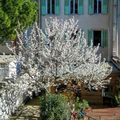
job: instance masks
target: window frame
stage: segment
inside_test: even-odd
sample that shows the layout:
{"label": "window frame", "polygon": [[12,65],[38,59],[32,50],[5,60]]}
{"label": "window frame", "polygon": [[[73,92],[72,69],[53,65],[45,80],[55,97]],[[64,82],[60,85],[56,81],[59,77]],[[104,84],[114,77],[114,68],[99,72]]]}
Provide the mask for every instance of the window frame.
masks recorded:
{"label": "window frame", "polygon": [[[109,13],[109,0],[100,0],[101,1],[101,5],[100,9],[101,8],[99,13],[99,0],[92,0],[88,0],[88,14],[90,15],[94,15],[98,14],[99,16],[99,14],[106,15]],[[97,9],[96,7],[97,11],[98,12],[95,12],[95,1],[97,1]]]}
{"label": "window frame", "polygon": [[[47,9],[46,7],[47,11],[47,14],[50,15],[55,15],[55,6],[56,0],[54,0],[54,6],[52,3],[53,0],[49,0],[45,1],[47,2]],[[48,7],[48,1],[50,1],[50,6]],[[50,9],[50,11],[49,9],[50,13],[48,13],[48,8]],[[53,7],[54,9],[54,14],[53,11]]]}
{"label": "window frame", "polygon": [[88,29],[88,46],[90,46],[94,47],[95,46],[93,42],[94,42],[94,31],[100,31],[101,33],[100,47],[103,48],[107,48],[108,46],[109,33],[108,29]]}
{"label": "window frame", "polygon": [[[75,9],[76,4],[75,6],[76,0],[71,0],[69,0],[70,8],[70,15],[76,15],[74,14],[78,15],[79,14],[78,10],[79,6],[79,0],[77,0],[77,4],[78,2],[77,7],[77,13],[76,11],[76,7]],[[73,8],[71,8],[71,2],[72,1],[73,1],[73,5],[72,6]],[[74,11],[71,13],[71,9]]]}
{"label": "window frame", "polygon": [[[97,46],[99,43],[100,48],[101,47],[102,41],[102,37],[101,33],[102,35],[102,30],[93,30],[93,46]],[[100,32],[100,42],[95,45],[95,35],[94,37],[95,33],[96,32]]]}
{"label": "window frame", "polygon": [[93,8],[94,6],[94,8],[93,12],[94,11],[93,13],[96,14],[102,14],[102,0],[100,0],[101,2],[101,11],[99,13],[99,0],[96,0],[97,2],[97,8],[96,9],[97,11],[95,13],[95,4],[95,0],[94,0],[93,4],[94,3]]}

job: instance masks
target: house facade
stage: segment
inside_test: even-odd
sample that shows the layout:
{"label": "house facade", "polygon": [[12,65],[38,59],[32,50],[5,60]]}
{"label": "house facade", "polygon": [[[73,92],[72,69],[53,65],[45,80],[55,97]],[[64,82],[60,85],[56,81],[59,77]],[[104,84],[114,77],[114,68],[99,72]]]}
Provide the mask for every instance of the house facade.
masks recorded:
{"label": "house facade", "polygon": [[65,20],[73,17],[80,22],[78,22],[79,28],[80,28],[84,31],[86,39],[88,40],[88,46],[92,41],[93,45],[94,46],[98,46],[96,45],[100,44],[100,48],[99,52],[103,55],[101,56],[104,57],[113,65],[113,70],[112,79],[110,85],[105,89],[98,91],[89,92],[85,90],[82,90],[81,94],[82,94],[83,99],[87,99],[92,102],[97,103],[103,103],[107,99],[106,98],[110,99],[113,97],[110,93],[115,94],[120,88],[120,71],[119,73],[120,67],[120,0],[39,0],[39,8],[40,6],[39,13],[39,23],[40,27],[44,30],[45,26],[45,19],[49,19],[51,17]]}
{"label": "house facade", "polygon": [[41,0],[41,6],[40,4],[41,9],[41,13],[40,18],[41,28],[44,29],[45,27],[45,19],[49,19],[51,17],[56,17],[59,19],[66,19],[74,17],[77,20],[79,20],[78,24],[80,29],[81,28],[84,31],[85,35],[85,36],[88,40],[88,44],[93,43],[93,46],[100,44],[100,52],[101,52],[103,57],[104,57],[109,61],[111,60],[112,56],[112,37],[113,39],[112,18],[111,14],[112,12],[113,0]]}

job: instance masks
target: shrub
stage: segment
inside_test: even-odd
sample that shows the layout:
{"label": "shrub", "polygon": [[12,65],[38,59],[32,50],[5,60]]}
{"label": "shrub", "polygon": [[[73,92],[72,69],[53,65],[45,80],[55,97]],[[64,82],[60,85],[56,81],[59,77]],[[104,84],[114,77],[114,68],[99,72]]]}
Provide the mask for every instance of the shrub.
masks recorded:
{"label": "shrub", "polygon": [[66,97],[60,94],[54,94],[48,93],[50,94],[46,94],[45,96],[40,97],[40,116],[41,120],[69,120],[70,118],[70,108],[68,104],[67,99]]}
{"label": "shrub", "polygon": [[84,110],[89,107],[88,101],[84,99],[82,100],[81,100],[78,98],[77,97],[75,104],[75,109],[78,111],[82,110],[80,109]]}
{"label": "shrub", "polygon": [[78,118],[83,118],[85,114],[84,111],[85,109],[89,107],[88,101],[84,100],[85,99],[81,100],[78,98],[77,98],[75,102],[75,108],[77,112],[78,116]]}

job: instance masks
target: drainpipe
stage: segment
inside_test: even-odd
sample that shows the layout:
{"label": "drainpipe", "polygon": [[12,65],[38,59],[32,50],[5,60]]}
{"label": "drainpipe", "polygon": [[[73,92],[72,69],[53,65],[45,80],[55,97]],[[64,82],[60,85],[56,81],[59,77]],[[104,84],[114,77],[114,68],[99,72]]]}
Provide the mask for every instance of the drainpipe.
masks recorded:
{"label": "drainpipe", "polygon": [[42,26],[41,27],[42,23],[41,25],[42,20],[41,9],[41,0],[38,0],[38,23],[40,29]]}

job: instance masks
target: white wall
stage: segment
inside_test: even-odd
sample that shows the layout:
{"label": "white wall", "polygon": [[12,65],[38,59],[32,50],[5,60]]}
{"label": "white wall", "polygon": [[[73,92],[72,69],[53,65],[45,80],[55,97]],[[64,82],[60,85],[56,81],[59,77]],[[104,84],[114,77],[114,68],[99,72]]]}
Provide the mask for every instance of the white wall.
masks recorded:
{"label": "white wall", "polygon": [[[61,19],[61,18],[63,19],[67,19],[74,16],[75,18],[75,19],[79,20],[79,23],[78,23],[81,29],[82,28],[85,32],[86,37],[87,39],[87,34],[86,34],[88,29],[99,30],[105,29],[108,30],[109,34],[108,32],[109,36],[108,41],[109,41],[108,46],[108,48],[100,49],[101,54],[102,52],[103,57],[106,57],[109,61],[111,57],[111,47],[110,42],[111,44],[110,33],[111,35],[110,23],[109,14],[105,15],[100,14],[92,15],[88,15],[88,0],[84,0],[84,14],[82,15],[64,15],[64,0],[60,0],[60,4],[61,6],[60,10],[60,14],[59,16],[51,15],[42,16],[42,27],[44,30],[45,19],[49,19],[49,17],[57,17]],[[111,7],[111,2],[110,5]]]}

